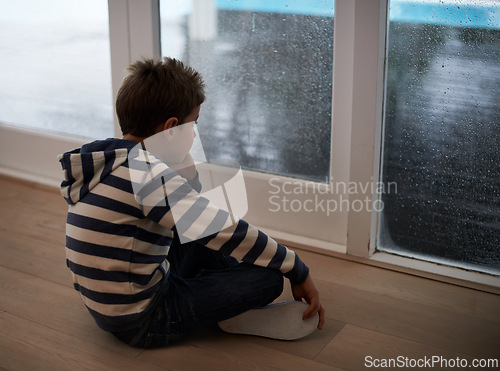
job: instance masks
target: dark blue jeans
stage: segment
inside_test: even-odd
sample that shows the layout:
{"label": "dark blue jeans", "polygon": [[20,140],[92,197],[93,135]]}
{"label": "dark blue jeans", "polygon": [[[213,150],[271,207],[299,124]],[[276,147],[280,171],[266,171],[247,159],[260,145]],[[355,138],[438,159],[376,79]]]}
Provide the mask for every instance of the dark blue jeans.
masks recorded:
{"label": "dark blue jeans", "polygon": [[171,265],[164,292],[156,303],[156,307],[146,321],[137,329],[113,334],[121,340],[133,346],[147,348],[162,347],[183,339],[197,328],[206,325],[216,323],[240,314],[253,308],[264,306],[270,303],[280,295],[283,289],[283,276],[279,271],[239,262],[234,258],[226,257],[195,242],[181,245],[176,238],[167,257]]}

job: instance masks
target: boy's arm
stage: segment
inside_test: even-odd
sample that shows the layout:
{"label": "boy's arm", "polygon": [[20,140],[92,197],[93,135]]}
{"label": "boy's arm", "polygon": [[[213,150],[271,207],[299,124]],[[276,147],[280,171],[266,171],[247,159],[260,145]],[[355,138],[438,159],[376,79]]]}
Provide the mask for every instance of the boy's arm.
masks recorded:
{"label": "boy's arm", "polygon": [[305,300],[311,305],[305,313],[305,317],[311,316],[317,311],[320,315],[321,326],[323,319],[323,312],[317,290],[309,274],[308,268],[293,251],[278,243],[245,221],[237,218],[227,212],[218,208],[191,188],[183,178],[162,163],[156,163],[150,173],[155,175],[150,184],[144,185],[143,211],[146,216],[155,222],[172,230],[177,230],[178,233],[210,248],[248,263],[279,270],[290,280],[295,298]]}
{"label": "boy's arm", "polygon": [[218,208],[195,190],[174,170],[159,161],[154,163],[150,161],[147,170],[147,177],[134,169],[135,179],[146,179],[145,183],[135,187],[138,191],[136,198],[141,205],[145,216],[161,225],[177,232],[181,241],[195,241],[213,250],[219,251],[225,255],[234,257],[248,263],[280,270],[294,284],[302,283],[308,275],[308,268],[293,251],[278,243],[256,228],[224,210]]}

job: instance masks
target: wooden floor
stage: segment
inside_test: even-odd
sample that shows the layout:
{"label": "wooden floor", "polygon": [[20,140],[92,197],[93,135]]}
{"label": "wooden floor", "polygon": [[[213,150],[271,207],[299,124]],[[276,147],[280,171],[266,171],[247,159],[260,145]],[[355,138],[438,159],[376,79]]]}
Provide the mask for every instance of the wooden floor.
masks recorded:
{"label": "wooden floor", "polygon": [[57,190],[0,176],[0,368],[10,370],[78,370],[83,369],[104,370],[248,370],[359,370],[364,368],[365,360],[406,358],[415,360],[435,356],[447,360],[459,357],[466,360],[500,358],[500,296],[308,252],[300,252],[301,257],[310,267],[321,293],[327,316],[325,328],[299,341],[289,342],[225,334],[215,327],[201,330],[184,343],[164,349],[142,350],[128,347],[97,328],[72,286],[70,274],[65,265],[64,236],[66,205]]}

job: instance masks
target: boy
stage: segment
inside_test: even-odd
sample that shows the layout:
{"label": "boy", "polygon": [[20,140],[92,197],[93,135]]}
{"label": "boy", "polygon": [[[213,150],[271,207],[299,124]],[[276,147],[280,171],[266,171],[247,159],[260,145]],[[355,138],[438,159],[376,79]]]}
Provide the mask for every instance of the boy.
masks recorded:
{"label": "boy", "polygon": [[[75,288],[98,325],[129,345],[148,348],[163,346],[182,339],[199,326],[218,322],[223,330],[236,333],[246,333],[282,339],[293,339],[307,335],[317,326],[320,330],[325,319],[318,292],[306,266],[297,255],[245,222],[217,208],[200,195],[200,184],[195,164],[189,152],[195,135],[193,128],[205,97],[203,80],[197,72],[177,60],[167,58],[163,61],[145,60],[132,64],[117,96],[116,109],[124,138],[96,141],[59,156],[65,175],[60,189],[68,204],[66,248],[67,264],[72,272]],[[281,294],[284,276],[290,279],[295,302],[252,310],[266,306]],[[181,243],[180,220],[193,230],[205,231],[217,226],[213,233]],[[148,151],[148,147],[153,138],[160,138],[170,156],[163,160]],[[274,328],[266,318],[276,321]]]}

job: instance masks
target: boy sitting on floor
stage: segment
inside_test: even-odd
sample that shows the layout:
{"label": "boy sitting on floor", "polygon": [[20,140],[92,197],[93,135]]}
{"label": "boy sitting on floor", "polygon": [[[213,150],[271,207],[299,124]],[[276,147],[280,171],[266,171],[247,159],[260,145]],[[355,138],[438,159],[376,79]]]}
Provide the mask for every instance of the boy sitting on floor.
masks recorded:
{"label": "boy sitting on floor", "polygon": [[[178,60],[167,58],[163,61],[145,60],[132,64],[117,96],[116,109],[124,138],[94,141],[59,157],[64,173],[61,191],[68,204],[66,250],[67,264],[72,272],[75,288],[98,325],[129,345],[148,348],[163,346],[182,339],[199,326],[215,323],[228,332],[253,334],[281,339],[294,339],[302,337],[323,326],[324,314],[318,292],[306,266],[296,254],[247,223],[218,208],[199,194],[201,186],[195,164],[189,152],[195,136],[193,127],[205,98],[202,77],[195,71]],[[148,139],[159,135],[167,147],[176,149],[175,162],[164,161],[147,150]],[[215,231],[181,244],[179,225],[181,221],[199,231]],[[282,293],[284,276],[290,280],[295,302],[268,305]],[[142,163],[148,171],[130,164]],[[143,179],[137,187],[137,178]]]}

